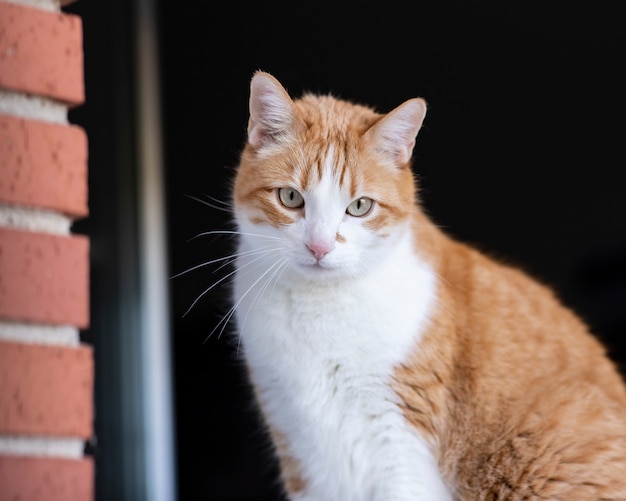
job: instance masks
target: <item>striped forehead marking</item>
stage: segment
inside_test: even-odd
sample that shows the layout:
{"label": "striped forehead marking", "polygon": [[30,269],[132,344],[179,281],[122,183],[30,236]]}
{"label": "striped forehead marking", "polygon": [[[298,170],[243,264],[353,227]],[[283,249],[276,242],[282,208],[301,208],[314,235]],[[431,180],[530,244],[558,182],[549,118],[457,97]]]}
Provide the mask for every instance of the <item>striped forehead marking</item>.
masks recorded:
{"label": "striped forehead marking", "polygon": [[335,149],[333,144],[330,144],[325,157],[322,162],[319,163],[319,177],[316,190],[325,195],[333,192],[337,185],[338,180],[336,179],[335,164],[335,154],[334,156]]}
{"label": "striped forehead marking", "polygon": [[[349,191],[350,196],[354,196],[354,192],[356,188],[354,184],[356,180],[350,171],[349,165],[349,158],[345,151],[342,156],[340,150],[337,150],[335,143],[330,144],[323,162],[320,166],[320,180],[326,180],[336,186],[342,191],[347,190]],[[351,183],[351,187],[346,184],[347,181]]]}
{"label": "striped forehead marking", "polygon": [[330,183],[341,191],[348,193],[349,197],[353,198],[357,196],[358,184],[358,177],[353,173],[351,164],[354,160],[347,147],[342,149],[332,142],[324,151],[321,149],[317,151],[317,155],[311,154],[307,157],[304,155],[299,163],[301,168],[296,171],[296,181],[300,187],[305,192],[320,186],[322,183],[328,187],[326,183]]}

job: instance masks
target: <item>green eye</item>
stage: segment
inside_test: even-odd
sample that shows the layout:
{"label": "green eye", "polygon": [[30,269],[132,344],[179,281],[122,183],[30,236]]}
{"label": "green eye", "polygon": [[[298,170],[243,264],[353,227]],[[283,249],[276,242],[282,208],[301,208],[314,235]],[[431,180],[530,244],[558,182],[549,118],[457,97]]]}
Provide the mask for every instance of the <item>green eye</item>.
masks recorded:
{"label": "green eye", "polygon": [[373,200],[369,198],[363,197],[354,201],[347,207],[346,212],[350,215],[356,217],[361,217],[367,215],[371,210],[373,206]]}
{"label": "green eye", "polygon": [[293,189],[289,188],[278,188],[278,197],[281,203],[286,207],[291,209],[295,209],[300,208],[304,206],[304,200],[302,195],[297,191]]}

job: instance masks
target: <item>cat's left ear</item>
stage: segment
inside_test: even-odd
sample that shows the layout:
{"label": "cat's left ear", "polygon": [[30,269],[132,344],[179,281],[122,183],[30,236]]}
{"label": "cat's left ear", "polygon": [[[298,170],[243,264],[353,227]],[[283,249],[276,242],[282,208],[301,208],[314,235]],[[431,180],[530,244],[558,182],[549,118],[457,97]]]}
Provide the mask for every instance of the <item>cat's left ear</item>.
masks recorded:
{"label": "cat's left ear", "polygon": [[390,156],[397,165],[404,166],[411,158],[417,134],[423,122],[426,112],[426,102],[420,98],[414,98],[405,102],[387,114],[371,127],[365,134],[365,138],[375,150]]}

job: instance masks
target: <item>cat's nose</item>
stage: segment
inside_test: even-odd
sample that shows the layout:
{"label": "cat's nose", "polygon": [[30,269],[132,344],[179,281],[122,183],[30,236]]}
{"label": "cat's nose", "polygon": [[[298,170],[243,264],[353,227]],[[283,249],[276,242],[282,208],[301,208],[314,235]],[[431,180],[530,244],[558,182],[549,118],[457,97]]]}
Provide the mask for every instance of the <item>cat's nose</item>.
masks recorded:
{"label": "cat's nose", "polygon": [[320,260],[332,250],[333,246],[332,244],[328,244],[320,242],[315,242],[311,243],[306,244],[309,249],[313,254],[318,261]]}

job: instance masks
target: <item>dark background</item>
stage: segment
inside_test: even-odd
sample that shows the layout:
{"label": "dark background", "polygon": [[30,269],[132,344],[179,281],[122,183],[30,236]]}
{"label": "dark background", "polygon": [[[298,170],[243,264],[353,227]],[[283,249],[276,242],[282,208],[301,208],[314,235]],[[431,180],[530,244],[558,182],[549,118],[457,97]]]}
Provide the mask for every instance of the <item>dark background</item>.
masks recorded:
{"label": "dark background", "polygon": [[[171,276],[231,252],[231,238],[194,236],[206,231],[231,228],[230,217],[217,200],[228,203],[233,169],[245,140],[250,76],[258,69],[271,72],[296,96],[305,91],[326,92],[388,111],[410,97],[422,96],[430,108],[417,142],[415,163],[423,204],[436,222],[454,236],[520,266],[550,286],[589,323],[621,367],[626,367],[626,198],[622,180],[626,159],[626,73],[624,69],[625,30],[617,2],[572,3],[562,6],[547,1],[537,8],[526,2],[502,2],[497,6],[426,2],[293,3],[283,6],[266,2],[159,2],[165,157]],[[248,501],[279,499],[273,486],[275,473],[230,330],[208,336],[228,311],[228,288],[219,286],[204,295],[186,315],[188,308],[207,288],[231,269],[205,266],[171,280],[179,493],[181,500]],[[127,85],[132,79],[133,11],[124,0],[101,3],[81,0],[69,7],[84,17],[87,103],[73,113],[74,121],[85,125],[90,139],[90,220],[83,224],[96,252],[91,270],[98,275],[98,258],[112,241],[100,228],[111,228],[112,201],[125,196],[135,180],[128,162],[132,158],[133,96]],[[106,420],[100,418],[98,435],[106,437]],[[115,184],[108,176],[111,168],[117,169]],[[95,339],[97,357],[103,353]],[[99,392],[108,391],[101,379]],[[126,214],[114,213],[121,222]]]}

